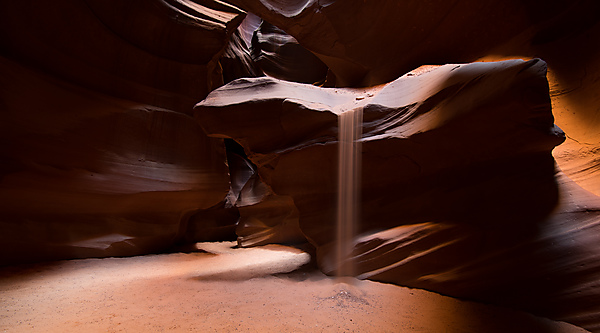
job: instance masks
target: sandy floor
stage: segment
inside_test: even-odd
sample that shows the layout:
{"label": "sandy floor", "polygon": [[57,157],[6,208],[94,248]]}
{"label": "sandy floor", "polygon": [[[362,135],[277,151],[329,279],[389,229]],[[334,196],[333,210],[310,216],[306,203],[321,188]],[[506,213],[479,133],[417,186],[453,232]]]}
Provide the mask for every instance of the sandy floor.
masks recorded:
{"label": "sandy floor", "polygon": [[73,260],[5,268],[0,269],[0,332],[188,332],[230,332],[237,331],[260,332],[554,332],[586,332],[580,328],[506,309],[458,300],[429,292],[373,282],[329,278],[314,270],[297,268],[309,262],[309,255],[297,249],[276,245],[247,249],[234,249],[232,243],[199,243],[200,253],[180,253],[123,258]]}

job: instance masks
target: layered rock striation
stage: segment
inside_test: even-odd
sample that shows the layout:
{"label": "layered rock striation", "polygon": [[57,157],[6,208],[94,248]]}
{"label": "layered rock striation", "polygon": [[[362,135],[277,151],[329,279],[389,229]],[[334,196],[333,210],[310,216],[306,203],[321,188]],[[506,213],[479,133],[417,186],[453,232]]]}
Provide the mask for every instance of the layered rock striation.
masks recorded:
{"label": "layered rock striation", "polygon": [[[127,1],[62,0],[51,2],[26,0],[0,3],[0,198],[0,265],[52,259],[137,255],[163,251],[183,240],[229,239],[234,236],[238,215],[236,209],[223,212],[230,186],[229,172],[223,139],[208,138],[190,115],[194,104],[223,82],[220,61],[233,33],[244,17],[244,13],[235,7],[219,1]],[[210,216],[219,216],[216,224]]]}
{"label": "layered rock striation", "polygon": [[[0,79],[3,121],[0,126],[1,158],[0,204],[1,264],[53,259],[133,255],[162,251],[171,246],[186,233],[186,224],[191,215],[201,209],[207,209],[224,200],[229,188],[229,179],[222,140],[208,138],[190,116],[156,107],[113,98],[51,78],[4,60],[0,64],[3,75]],[[37,91],[32,99],[31,91]]]}
{"label": "layered rock striation", "polygon": [[195,103],[203,98],[212,90],[223,83],[218,61],[231,35],[244,18],[244,11],[220,1],[205,1],[200,4],[187,0],[116,1],[76,0],[62,0],[50,2],[26,0],[16,2],[12,1],[0,3],[0,49],[4,56],[77,85],[120,98],[179,112],[189,112]]}

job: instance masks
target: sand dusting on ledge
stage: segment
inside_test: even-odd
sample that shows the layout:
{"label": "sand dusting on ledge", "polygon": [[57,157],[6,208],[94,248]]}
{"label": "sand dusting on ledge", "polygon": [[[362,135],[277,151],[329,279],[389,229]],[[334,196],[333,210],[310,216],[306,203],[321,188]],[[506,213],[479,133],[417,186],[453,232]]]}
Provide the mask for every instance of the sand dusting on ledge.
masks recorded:
{"label": "sand dusting on ledge", "polygon": [[578,327],[502,308],[457,300],[430,292],[374,282],[331,278],[311,269],[295,270],[310,261],[310,255],[298,249],[276,245],[244,249],[234,249],[234,242],[196,244],[202,252],[153,255],[126,258],[87,259],[0,268],[0,332],[318,332],[586,332]]}

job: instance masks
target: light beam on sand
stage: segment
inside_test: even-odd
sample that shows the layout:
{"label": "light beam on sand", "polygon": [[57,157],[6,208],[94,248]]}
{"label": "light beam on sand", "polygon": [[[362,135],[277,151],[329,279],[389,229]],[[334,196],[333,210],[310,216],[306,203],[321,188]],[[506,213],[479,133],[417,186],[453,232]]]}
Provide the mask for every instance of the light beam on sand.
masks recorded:
{"label": "light beam on sand", "polygon": [[210,259],[205,262],[201,270],[194,274],[195,278],[203,280],[242,280],[275,274],[291,272],[310,262],[310,255],[298,249],[276,244],[250,248],[234,248],[235,242],[223,242],[219,243],[197,243],[198,249],[217,255],[213,263]]}

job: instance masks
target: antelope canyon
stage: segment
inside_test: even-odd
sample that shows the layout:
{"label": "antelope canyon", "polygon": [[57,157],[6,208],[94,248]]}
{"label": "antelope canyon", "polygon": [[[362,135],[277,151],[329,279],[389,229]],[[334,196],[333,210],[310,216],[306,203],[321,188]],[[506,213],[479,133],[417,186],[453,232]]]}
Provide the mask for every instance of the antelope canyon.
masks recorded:
{"label": "antelope canyon", "polygon": [[0,2],[0,330],[7,332],[234,332],[600,332],[600,44],[600,4],[590,0],[525,1],[217,0],[25,0]]}

